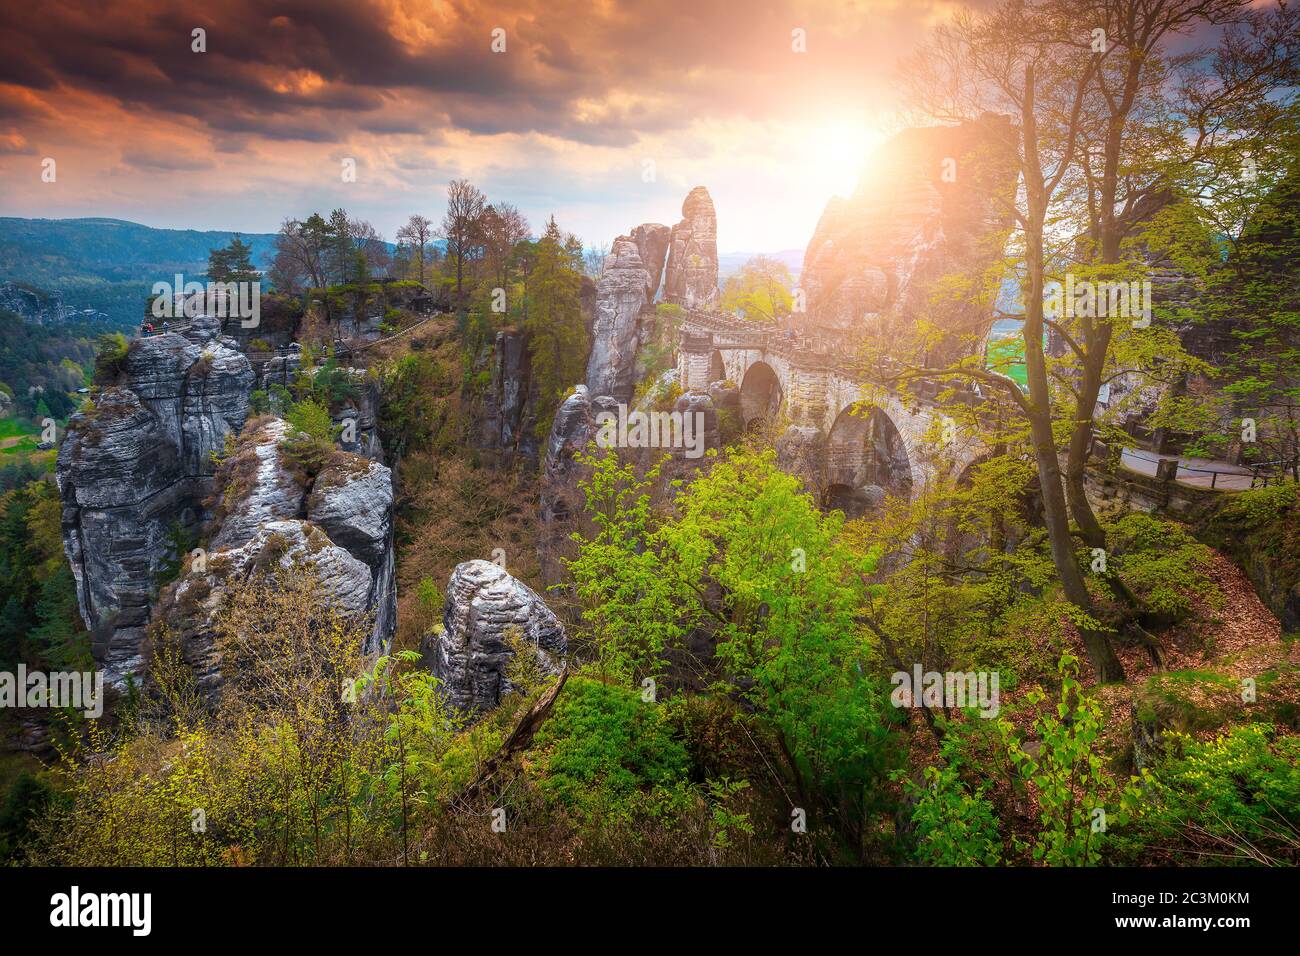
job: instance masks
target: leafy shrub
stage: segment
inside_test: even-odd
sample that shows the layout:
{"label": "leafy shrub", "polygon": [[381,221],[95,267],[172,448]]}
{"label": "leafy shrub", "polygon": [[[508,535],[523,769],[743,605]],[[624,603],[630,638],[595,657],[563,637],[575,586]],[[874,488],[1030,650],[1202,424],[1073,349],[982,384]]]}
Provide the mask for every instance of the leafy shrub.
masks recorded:
{"label": "leafy shrub", "polygon": [[287,459],[300,473],[303,480],[311,480],[323,469],[335,451],[334,441],[338,432],[326,406],[312,399],[295,402],[284,417],[293,430],[280,444]]}
{"label": "leafy shrub", "polygon": [[1001,846],[993,806],[984,795],[982,788],[972,793],[960,779],[958,768],[951,764],[943,767],[927,766],[924,771],[927,786],[919,789],[918,799],[912,814],[912,821],[916,828],[918,860],[925,865],[940,866],[991,866],[999,863]]}
{"label": "leafy shrub", "polygon": [[551,716],[538,733],[535,745],[543,755],[540,788],[549,800],[572,811],[581,818],[596,822],[609,818],[625,819],[637,811],[652,811],[663,804],[676,802],[686,787],[689,761],[683,744],[673,739],[663,711],[657,704],[644,702],[636,689],[602,682],[590,677],[570,677]]}
{"label": "leafy shrub", "polygon": [[1269,865],[1295,865],[1300,862],[1300,737],[1278,735],[1271,724],[1249,724],[1236,727],[1207,743],[1173,731],[1165,735],[1166,756],[1153,767],[1144,771],[1132,806],[1139,812],[1133,826],[1125,830],[1125,851],[1148,858],[1152,848],[1167,855],[1169,863],[1193,861],[1202,864],[1249,863]]}
{"label": "leafy shrub", "polygon": [[294,404],[285,415],[286,422],[299,432],[311,438],[332,442],[336,436],[337,431],[327,407],[321,403],[311,399],[306,399]]}
{"label": "leafy shrub", "polygon": [[96,351],[94,367],[94,383],[100,385],[113,385],[123,371],[129,346],[126,336],[121,333],[114,332],[101,334],[96,341]]}
{"label": "leafy shrub", "polygon": [[[1056,866],[1096,865],[1101,859],[1101,842],[1108,826],[1126,821],[1125,813],[1117,802],[1107,816],[1106,800],[1115,786],[1103,769],[1104,761],[1098,746],[1104,722],[1101,702],[1094,696],[1085,694],[1077,678],[1078,660],[1070,654],[1063,654],[1059,663],[1061,685],[1059,701],[1035,719],[1031,728],[1040,742],[1035,755],[1020,744],[1015,726],[1005,717],[999,718],[997,728],[1020,779],[1036,793],[1039,815],[1039,830],[1030,849],[1033,861]],[[1044,703],[1047,695],[1036,689],[1025,695],[1028,705],[1035,708]]]}
{"label": "leafy shrub", "polygon": [[1139,512],[1132,512],[1108,523],[1107,530],[1115,569],[1152,612],[1170,620],[1180,619],[1190,611],[1193,597],[1199,596],[1213,604],[1221,603],[1222,596],[1208,576],[1212,558],[1211,549],[1196,541],[1182,525]]}

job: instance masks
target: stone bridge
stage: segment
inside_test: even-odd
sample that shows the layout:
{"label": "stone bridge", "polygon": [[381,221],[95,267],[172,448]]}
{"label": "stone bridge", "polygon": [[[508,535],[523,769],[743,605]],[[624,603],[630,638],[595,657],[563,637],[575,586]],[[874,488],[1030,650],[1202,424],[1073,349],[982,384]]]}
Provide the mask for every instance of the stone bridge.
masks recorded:
{"label": "stone bridge", "polygon": [[823,502],[841,505],[874,485],[898,496],[913,496],[936,474],[960,475],[987,451],[978,437],[945,425],[945,418],[929,400],[901,394],[865,380],[861,368],[853,363],[855,348],[850,338],[798,336],[785,329],[759,325],[723,313],[689,310],[678,334],[678,380],[684,391],[706,391],[712,383],[725,380],[739,386],[741,420],[747,430],[764,423],[785,427],[781,442],[791,437],[809,450],[798,472]]}

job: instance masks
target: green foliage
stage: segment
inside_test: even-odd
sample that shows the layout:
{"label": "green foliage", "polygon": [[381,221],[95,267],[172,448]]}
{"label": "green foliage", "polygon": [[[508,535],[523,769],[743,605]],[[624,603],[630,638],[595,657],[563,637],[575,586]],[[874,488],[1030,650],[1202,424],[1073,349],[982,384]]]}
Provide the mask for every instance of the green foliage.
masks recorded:
{"label": "green foliage", "polygon": [[745,263],[740,272],[727,279],[722,290],[722,309],[751,321],[773,323],[789,314],[793,304],[791,292],[794,282],[786,266],[777,260],[762,256],[756,256]]}
{"label": "green foliage", "polygon": [[942,767],[930,766],[924,769],[926,787],[913,787],[918,798],[912,814],[912,822],[916,829],[918,861],[931,866],[992,866],[1000,863],[1001,851],[997,822],[992,805],[985,797],[982,788],[972,793],[961,780],[956,766],[951,764]]}
{"label": "green foliage", "polygon": [[552,217],[540,241],[536,243],[533,264],[526,281],[527,311],[523,326],[528,333],[532,372],[538,393],[537,434],[544,439],[549,433],[555,409],[573,384],[583,380],[588,340],[580,299],[581,281],[580,267],[566,248],[558,226]]}
{"label": "green foliage", "polygon": [[1187,856],[1202,864],[1249,863],[1268,865],[1295,865],[1300,862],[1300,737],[1279,735],[1269,724],[1245,724],[1206,742],[1177,732],[1164,735],[1165,757],[1142,773],[1140,784],[1130,802],[1138,817],[1122,836],[1123,850],[1147,859],[1152,850],[1168,853],[1173,862],[1185,862]]}
{"label": "green foliage", "polygon": [[70,663],[84,664],[87,655],[86,639],[76,601],[75,583],[63,553],[61,530],[61,504],[56,487],[51,482],[37,481],[0,496],[0,669],[8,669],[21,660],[32,666],[58,667]]}
{"label": "green foliage", "polygon": [[104,333],[97,339],[94,365],[94,383],[101,385],[113,385],[123,370],[129,344],[127,339],[122,333]]}
{"label": "green foliage", "polygon": [[281,441],[281,447],[287,458],[307,479],[314,478],[325,466],[335,451],[334,442],[340,430],[333,423],[328,407],[313,399],[309,398],[293,404],[285,414],[285,419],[292,429],[289,435]]}
{"label": "green foliage", "polygon": [[1175,620],[1185,616],[1191,608],[1193,598],[1199,597],[1213,604],[1222,604],[1222,596],[1208,574],[1212,564],[1212,552],[1208,547],[1196,541],[1186,528],[1173,522],[1140,512],[1131,512],[1104,523],[1112,556],[1108,560],[1108,571],[1117,572],[1150,610],[1166,619]]}
{"label": "green foliage", "polygon": [[595,535],[585,540],[575,534],[582,547],[578,556],[567,565],[574,579],[576,593],[584,608],[584,633],[593,645],[601,674],[633,682],[659,673],[664,649],[680,640],[687,628],[677,609],[682,596],[682,585],[648,545],[657,524],[651,505],[651,493],[662,465],[653,466],[644,477],[638,477],[633,465],[621,463],[615,453],[592,457],[579,453],[575,459],[592,470],[583,485],[587,511],[595,524]]}
{"label": "green foliage", "polygon": [[359,391],[348,371],[338,366],[334,357],[330,355],[318,367],[302,369],[295,382],[295,391],[300,400],[311,400],[331,408],[335,408],[347,400],[357,398]]}
{"label": "green foliage", "polygon": [[17,775],[0,802],[0,863],[4,863],[15,857],[30,837],[29,824],[41,815],[55,795],[50,785],[42,776],[23,770]]}
{"label": "green foliage", "polygon": [[257,281],[260,277],[252,262],[253,247],[236,234],[226,246],[209,250],[207,277],[212,282],[228,283]]}
{"label": "green foliage", "polygon": [[853,551],[840,540],[841,514],[823,514],[794,477],[777,470],[773,453],[736,449],[721,455],[676,497],[673,514],[659,514],[652,506],[651,492],[659,476],[656,468],[641,478],[611,455],[580,459],[592,469],[583,489],[596,531],[569,566],[587,614],[585,634],[595,646],[600,669],[631,682],[659,670],[665,650],[676,647],[690,629],[708,625],[714,636],[726,690],[746,700],[778,743],[791,779],[800,790],[819,793],[844,834],[860,848],[866,819],[887,804],[882,781],[897,760],[890,732],[891,716],[883,691],[868,671],[871,643],[860,633],[856,618],[876,556]]}
{"label": "green foliage", "polygon": [[448,400],[454,391],[456,383],[452,372],[445,360],[435,355],[418,353],[405,356],[380,368],[378,372],[380,387],[379,431],[383,439],[386,453],[397,459],[407,450],[425,447],[436,438],[440,438],[438,451],[445,451],[454,436],[440,433],[451,417]]}
{"label": "green foliage", "polygon": [[[16,414],[38,420],[46,415],[62,421],[77,408],[77,400],[69,393],[89,383],[87,371],[93,368],[97,337],[102,335],[103,325],[72,320],[47,327],[26,320],[14,313],[0,309],[0,385],[13,399]],[[46,410],[39,414],[37,407],[43,401]]]}
{"label": "green foliage", "polygon": [[310,438],[332,443],[338,431],[330,415],[328,407],[312,398],[308,398],[295,403],[286,413],[284,420],[297,431]]}
{"label": "green foliage", "polygon": [[[1108,810],[1105,801],[1115,786],[1104,770],[1104,760],[1097,747],[1103,726],[1102,706],[1095,696],[1085,694],[1077,678],[1078,662],[1071,654],[1063,654],[1059,664],[1061,684],[1060,697],[1053,708],[1036,716],[1031,731],[1040,743],[1034,755],[1019,741],[1016,727],[1004,716],[997,723],[1008,755],[1021,780],[1034,788],[1039,812],[1039,830],[1030,849],[1033,861],[1053,866],[1082,866],[1098,864],[1106,827],[1123,824],[1128,816],[1117,804]],[[1028,707],[1037,708],[1047,700],[1042,690],[1034,689],[1025,696]]]}
{"label": "green foliage", "polygon": [[569,678],[549,720],[538,732],[536,744],[539,751],[539,787],[547,799],[591,823],[624,820],[638,812],[656,812],[664,803],[675,804],[685,797],[689,762],[684,747],[673,738],[662,707],[643,701],[637,689],[579,675]]}
{"label": "green foliage", "polygon": [[732,846],[735,834],[740,833],[752,836],[754,832],[749,813],[732,809],[731,804],[736,796],[749,788],[749,783],[745,780],[734,780],[724,777],[720,779],[711,779],[706,782],[706,792],[712,815],[714,831],[711,843],[715,849],[727,849]]}

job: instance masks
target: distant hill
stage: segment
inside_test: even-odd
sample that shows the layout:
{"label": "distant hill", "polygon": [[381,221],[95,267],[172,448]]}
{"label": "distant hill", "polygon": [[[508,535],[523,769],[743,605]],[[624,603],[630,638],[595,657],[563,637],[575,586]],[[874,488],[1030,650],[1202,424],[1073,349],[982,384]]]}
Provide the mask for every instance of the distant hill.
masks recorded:
{"label": "distant hill", "polygon": [[[115,323],[132,324],[138,321],[152,283],[169,280],[178,271],[188,279],[201,277],[206,271],[209,250],[228,244],[236,232],[160,229],[122,220],[105,218],[35,219],[0,217],[0,278],[60,292],[66,305],[76,309],[94,309],[106,313]],[[238,233],[252,246],[254,266],[268,268],[273,252],[274,234]]]}

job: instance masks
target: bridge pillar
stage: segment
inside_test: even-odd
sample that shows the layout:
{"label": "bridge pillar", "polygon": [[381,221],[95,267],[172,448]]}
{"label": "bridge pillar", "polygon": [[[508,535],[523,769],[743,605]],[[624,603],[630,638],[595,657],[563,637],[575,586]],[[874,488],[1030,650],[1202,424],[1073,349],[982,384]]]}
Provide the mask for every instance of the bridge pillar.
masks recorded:
{"label": "bridge pillar", "polygon": [[713,346],[712,335],[689,332],[684,332],[679,342],[679,383],[683,390],[702,392],[707,390]]}
{"label": "bridge pillar", "polygon": [[826,421],[829,409],[828,397],[829,377],[825,370],[804,368],[791,364],[789,371],[789,392],[786,398],[788,413],[794,422],[819,428],[829,432],[829,425]]}

